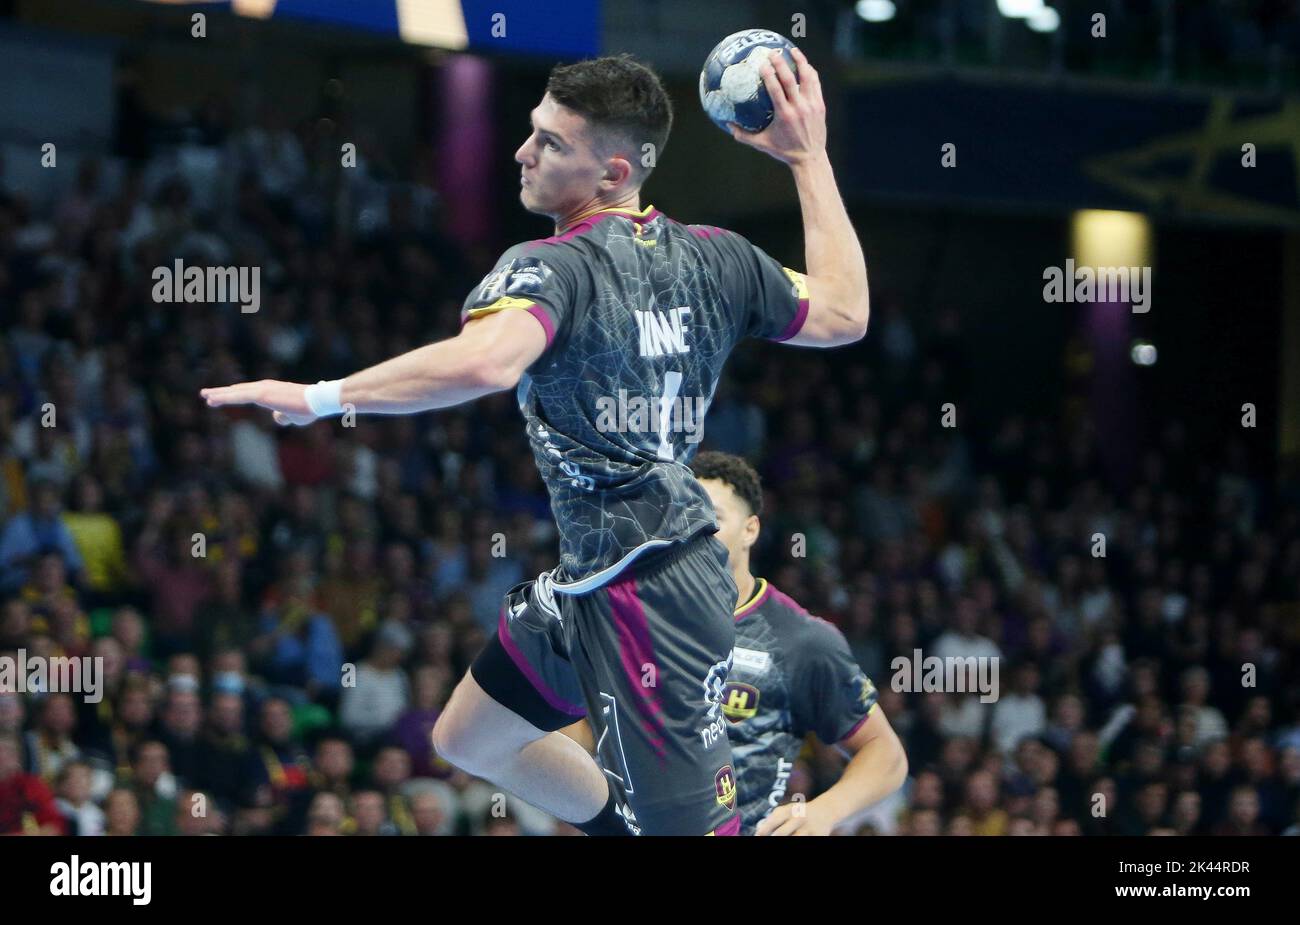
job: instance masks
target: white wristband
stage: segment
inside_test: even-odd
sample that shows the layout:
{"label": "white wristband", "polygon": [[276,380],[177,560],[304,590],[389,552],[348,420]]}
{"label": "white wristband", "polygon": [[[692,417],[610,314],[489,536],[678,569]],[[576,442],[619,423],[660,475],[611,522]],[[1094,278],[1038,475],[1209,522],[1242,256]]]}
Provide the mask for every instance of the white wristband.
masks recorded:
{"label": "white wristband", "polygon": [[328,381],[322,380],[316,383],[305,387],[304,396],[306,403],[312,412],[318,417],[325,417],[343,413],[343,408],[341,404],[341,390],[344,379]]}

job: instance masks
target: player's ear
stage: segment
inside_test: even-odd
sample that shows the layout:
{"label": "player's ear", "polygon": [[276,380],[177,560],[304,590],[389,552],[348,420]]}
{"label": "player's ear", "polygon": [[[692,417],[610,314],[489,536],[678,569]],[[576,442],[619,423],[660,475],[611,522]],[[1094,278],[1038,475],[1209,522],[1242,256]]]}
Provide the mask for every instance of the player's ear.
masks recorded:
{"label": "player's ear", "polygon": [[744,537],[747,548],[751,547],[756,543],[761,531],[761,523],[758,516],[752,514],[746,519]]}
{"label": "player's ear", "polygon": [[628,181],[632,178],[633,170],[631,163],[621,155],[613,155],[605,160],[605,171],[602,181],[610,191],[628,185]]}

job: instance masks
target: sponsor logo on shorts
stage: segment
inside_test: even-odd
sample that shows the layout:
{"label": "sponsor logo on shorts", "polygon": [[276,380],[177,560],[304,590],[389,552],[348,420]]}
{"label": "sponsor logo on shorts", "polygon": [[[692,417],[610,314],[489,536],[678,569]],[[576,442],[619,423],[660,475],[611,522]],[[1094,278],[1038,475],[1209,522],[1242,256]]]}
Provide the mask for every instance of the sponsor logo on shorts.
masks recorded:
{"label": "sponsor logo on shorts", "polygon": [[718,718],[703,728],[700,733],[702,744],[705,750],[710,749],[720,739],[725,737],[725,726],[726,720]]}
{"label": "sponsor logo on shorts", "polygon": [[562,617],[554,597],[554,577],[552,572],[542,572],[534,582],[534,599],[542,611],[562,623]]}
{"label": "sponsor logo on shorts", "polygon": [[508,609],[508,623],[512,623],[527,607],[527,601],[519,601],[510,605]]}
{"label": "sponsor logo on shorts", "polygon": [[729,810],[735,809],[736,799],[736,786],[734,772],[731,765],[724,765],[715,775],[715,790],[718,804]]}
{"label": "sponsor logo on shorts", "polygon": [[731,669],[733,659],[730,653],[727,658],[714,664],[709,670],[703,683],[705,703],[708,707],[707,713],[710,719],[715,719],[722,701],[723,689],[728,675]]}
{"label": "sponsor logo on shorts", "polygon": [[634,836],[641,836],[641,829],[636,821],[636,817],[630,806],[625,803],[616,802],[615,807],[615,811],[622,819],[630,834]]}
{"label": "sponsor logo on shorts", "polygon": [[736,723],[753,717],[757,712],[760,693],[758,688],[749,684],[737,682],[728,682],[724,689],[722,711],[729,721]]}
{"label": "sponsor logo on shorts", "polygon": [[713,664],[703,681],[704,700],[707,707],[707,724],[700,732],[702,744],[706,750],[710,748],[721,738],[725,738],[726,720],[718,714],[722,705],[723,692],[727,676],[731,669],[732,657],[729,653],[727,659]]}

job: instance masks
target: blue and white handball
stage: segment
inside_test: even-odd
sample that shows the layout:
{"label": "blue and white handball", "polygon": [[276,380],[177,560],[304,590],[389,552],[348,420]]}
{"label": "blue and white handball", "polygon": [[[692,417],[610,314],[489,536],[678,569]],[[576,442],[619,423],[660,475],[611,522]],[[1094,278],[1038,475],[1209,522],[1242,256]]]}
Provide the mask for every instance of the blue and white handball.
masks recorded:
{"label": "blue and white handball", "polygon": [[785,57],[790,68],[797,74],[796,64],[790,52],[792,43],[779,33],[761,29],[749,29],[732,34],[720,42],[709,55],[700,76],[699,90],[701,102],[706,113],[719,127],[730,134],[728,123],[736,123],[747,132],[759,132],[768,126],[774,117],[773,103],[761,77],[761,67],[771,54],[778,52]]}

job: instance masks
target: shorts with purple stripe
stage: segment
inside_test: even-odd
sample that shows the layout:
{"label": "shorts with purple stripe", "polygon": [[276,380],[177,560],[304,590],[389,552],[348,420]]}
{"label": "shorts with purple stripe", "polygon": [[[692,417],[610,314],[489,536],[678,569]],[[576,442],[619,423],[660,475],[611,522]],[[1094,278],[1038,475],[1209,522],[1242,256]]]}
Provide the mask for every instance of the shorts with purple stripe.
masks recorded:
{"label": "shorts with purple stripe", "polygon": [[708,533],[642,556],[609,584],[582,595],[551,594],[533,581],[515,587],[506,595],[497,634],[471,668],[477,682],[493,698],[543,730],[558,730],[586,715],[598,744],[597,757],[618,798],[629,829],[645,834],[731,834],[736,813],[736,780],[721,703],[734,641],[735,585],[728,570],[726,548]]}
{"label": "shorts with purple stripe", "polygon": [[556,605],[538,599],[535,580],[515,585],[505,596],[499,615],[497,633],[470,667],[476,681],[493,698],[540,729],[554,732],[587,716],[581,688],[569,658],[567,645]]}

